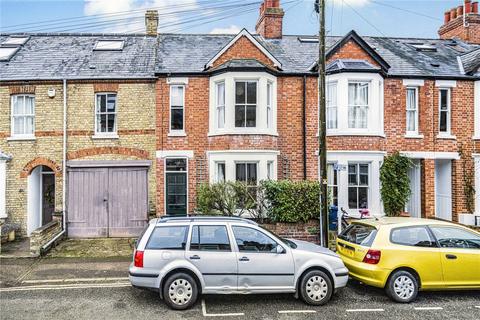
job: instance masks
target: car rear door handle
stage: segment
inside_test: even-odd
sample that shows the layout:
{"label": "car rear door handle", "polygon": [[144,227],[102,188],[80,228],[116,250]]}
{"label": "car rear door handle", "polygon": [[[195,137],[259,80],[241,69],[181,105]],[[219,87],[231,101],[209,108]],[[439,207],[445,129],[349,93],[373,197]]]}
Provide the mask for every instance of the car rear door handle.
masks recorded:
{"label": "car rear door handle", "polygon": [[190,259],[194,260],[198,260],[201,258],[197,255],[192,255],[194,256],[190,256]]}
{"label": "car rear door handle", "polygon": [[448,259],[453,259],[451,260],[456,259],[457,259],[457,256],[452,254],[447,254],[446,257]]}
{"label": "car rear door handle", "polygon": [[243,257],[238,260],[240,261],[249,261],[249,258],[247,257]]}

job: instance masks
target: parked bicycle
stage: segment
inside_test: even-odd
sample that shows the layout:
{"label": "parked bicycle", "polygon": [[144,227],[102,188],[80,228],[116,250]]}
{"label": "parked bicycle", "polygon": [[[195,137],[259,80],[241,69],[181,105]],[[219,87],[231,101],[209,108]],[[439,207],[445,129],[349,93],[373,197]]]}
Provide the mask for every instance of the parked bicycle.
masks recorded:
{"label": "parked bicycle", "polygon": [[[341,226],[342,230],[343,230],[349,226],[350,224],[348,220],[346,219],[351,218],[358,219],[358,217],[354,217],[349,214],[342,206],[340,209],[342,213],[341,218]],[[372,218],[372,215],[371,217],[368,209],[359,209],[360,217],[359,219],[367,219]]]}

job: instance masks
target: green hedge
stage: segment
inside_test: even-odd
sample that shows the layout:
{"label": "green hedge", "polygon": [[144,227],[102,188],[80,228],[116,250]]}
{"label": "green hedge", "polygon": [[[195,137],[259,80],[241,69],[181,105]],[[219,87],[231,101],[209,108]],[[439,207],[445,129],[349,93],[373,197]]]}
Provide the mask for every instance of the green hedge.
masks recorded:
{"label": "green hedge", "polygon": [[318,181],[297,181],[284,180],[280,181],[266,181],[262,182],[262,188],[265,193],[266,206],[268,219],[277,222],[297,222],[301,221],[305,222],[311,219],[318,219],[320,212],[320,205],[319,201],[320,193],[320,185]]}

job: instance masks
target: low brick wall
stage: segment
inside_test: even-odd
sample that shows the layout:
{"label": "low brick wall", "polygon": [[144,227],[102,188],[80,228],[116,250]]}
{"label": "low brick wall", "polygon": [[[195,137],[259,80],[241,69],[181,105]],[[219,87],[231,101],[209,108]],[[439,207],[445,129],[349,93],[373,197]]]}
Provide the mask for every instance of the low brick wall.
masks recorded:
{"label": "low brick wall", "polygon": [[281,237],[286,238],[291,238],[315,243],[319,244],[319,220],[311,220],[304,223],[303,222],[293,223],[272,223],[262,224],[263,227],[267,229]]}
{"label": "low brick wall", "polygon": [[42,253],[41,248],[59,234],[62,230],[61,220],[54,220],[39,228],[35,230],[31,233],[30,242],[30,251],[33,256],[38,256]]}

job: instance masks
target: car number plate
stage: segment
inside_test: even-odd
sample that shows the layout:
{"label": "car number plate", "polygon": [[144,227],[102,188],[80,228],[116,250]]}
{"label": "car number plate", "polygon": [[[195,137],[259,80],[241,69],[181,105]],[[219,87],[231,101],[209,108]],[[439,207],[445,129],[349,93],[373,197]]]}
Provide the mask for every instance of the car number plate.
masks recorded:
{"label": "car number plate", "polygon": [[343,248],[342,251],[345,255],[352,257],[354,256],[355,252],[354,250],[347,248]]}

